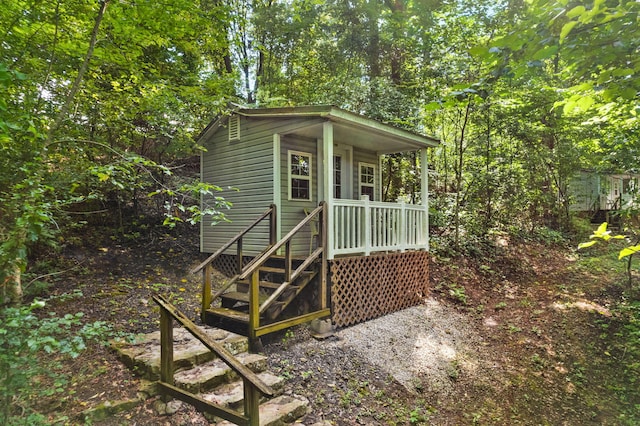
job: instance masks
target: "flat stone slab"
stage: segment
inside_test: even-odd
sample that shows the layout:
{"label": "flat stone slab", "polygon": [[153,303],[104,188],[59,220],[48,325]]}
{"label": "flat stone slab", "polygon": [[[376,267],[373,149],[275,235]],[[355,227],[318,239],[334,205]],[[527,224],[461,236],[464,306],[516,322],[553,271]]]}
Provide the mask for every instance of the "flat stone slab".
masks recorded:
{"label": "flat stone slab", "polygon": [[[121,340],[111,341],[110,345],[118,354],[122,362],[138,374],[150,380],[155,380],[159,378],[160,368],[160,330],[152,333],[138,335],[132,342]],[[215,355],[184,328],[176,327],[173,332],[174,352],[174,363],[176,371],[187,369],[214,359]],[[222,345],[234,355],[242,352],[246,352],[248,348],[247,338],[224,330],[203,326],[198,327],[212,339]]]}
{"label": "flat stone slab", "polygon": [[[309,402],[306,398],[299,396],[294,396],[282,395],[268,401],[260,405],[260,420],[259,424],[262,426],[281,426],[289,424],[293,422],[307,413]],[[229,421],[218,422],[216,426],[234,426]]]}
{"label": "flat stone slab", "polygon": [[[204,399],[215,404],[226,407],[234,408],[238,408],[244,400],[244,389],[242,380],[238,380],[238,381],[221,386],[216,389],[215,392],[205,393],[200,396]],[[282,391],[284,384],[284,379],[269,372],[263,372],[258,374],[258,377],[266,384],[277,392]]]}
{"label": "flat stone slab", "polygon": [[[202,364],[198,365],[190,369],[178,372],[174,375],[174,379],[176,386],[195,394],[208,391],[224,383],[228,383],[238,378],[238,376],[225,362],[219,359],[215,359]],[[262,355],[244,352],[235,356],[239,361],[254,372],[259,373],[265,371],[267,366],[267,358]]]}

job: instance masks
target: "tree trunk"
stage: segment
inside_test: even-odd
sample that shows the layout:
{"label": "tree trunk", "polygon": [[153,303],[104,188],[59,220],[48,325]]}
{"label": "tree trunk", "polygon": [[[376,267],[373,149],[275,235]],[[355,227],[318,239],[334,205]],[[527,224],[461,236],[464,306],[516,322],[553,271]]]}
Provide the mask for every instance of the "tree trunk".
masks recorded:
{"label": "tree trunk", "polygon": [[90,43],[83,62],[73,83],[72,87],[55,119],[54,123],[50,126],[46,141],[46,145],[50,145],[53,140],[55,133],[60,126],[62,122],[66,117],[76,95],[79,90],[90,61],[92,57],[95,46],[97,42],[97,37],[100,25],[106,11],[106,9],[110,0],[102,0],[100,6],[91,35]]}
{"label": "tree trunk", "polygon": [[4,281],[3,286],[4,299],[3,303],[15,306],[17,306],[21,304],[23,296],[23,291],[21,281],[21,276],[20,259],[16,259],[8,268],[8,274]]}

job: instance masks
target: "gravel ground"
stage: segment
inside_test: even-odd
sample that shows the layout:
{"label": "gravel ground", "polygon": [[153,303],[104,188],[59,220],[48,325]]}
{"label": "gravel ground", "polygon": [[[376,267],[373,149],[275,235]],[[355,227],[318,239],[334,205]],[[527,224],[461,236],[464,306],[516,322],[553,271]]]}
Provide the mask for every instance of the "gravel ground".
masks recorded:
{"label": "gravel ground", "polygon": [[476,334],[469,320],[450,307],[430,297],[423,305],[410,308],[341,330],[337,332],[339,340],[336,344],[345,346],[353,350],[369,362],[385,371],[410,391],[414,390],[418,380],[447,395],[453,391],[452,378],[458,375],[474,375],[479,369],[486,370],[482,365],[487,359],[479,355],[484,345],[482,338]]}
{"label": "gravel ground", "polygon": [[445,406],[459,397],[471,383],[475,385],[495,378],[496,357],[488,351],[490,347],[474,329],[474,323],[454,308],[430,297],[421,305],[336,331],[333,336],[324,340],[310,338],[308,327],[300,327],[265,346],[271,368],[288,379],[288,392],[304,395],[311,401],[310,414],[301,421],[306,424],[327,420],[339,425],[366,424],[439,424],[436,406]]}

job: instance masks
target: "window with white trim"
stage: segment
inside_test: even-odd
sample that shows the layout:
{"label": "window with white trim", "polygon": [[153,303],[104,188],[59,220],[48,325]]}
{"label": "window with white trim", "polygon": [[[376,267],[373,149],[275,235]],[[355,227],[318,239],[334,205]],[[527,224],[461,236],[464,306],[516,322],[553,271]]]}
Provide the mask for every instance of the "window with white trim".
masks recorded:
{"label": "window with white trim", "polygon": [[376,174],[376,167],[374,164],[366,163],[359,163],[359,188],[360,195],[369,195],[369,200],[374,201]]}
{"label": "window with white trim", "polygon": [[294,151],[288,151],[289,167],[289,200],[301,200],[310,201],[312,198],[311,186],[312,180],[312,156],[310,153]]}

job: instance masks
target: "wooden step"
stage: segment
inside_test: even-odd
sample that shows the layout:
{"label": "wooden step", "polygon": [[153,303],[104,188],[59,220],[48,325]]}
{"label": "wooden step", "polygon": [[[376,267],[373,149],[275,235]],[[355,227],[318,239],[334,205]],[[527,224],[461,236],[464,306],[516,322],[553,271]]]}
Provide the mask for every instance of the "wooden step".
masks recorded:
{"label": "wooden step", "polygon": [[207,311],[208,314],[224,319],[242,323],[248,324],[249,320],[249,313],[239,311],[227,308],[222,308],[219,307],[215,308],[209,308]]}
{"label": "wooden step", "polygon": [[[219,296],[225,301],[238,302],[249,303],[249,293],[245,292],[229,292]],[[259,304],[260,304],[267,300],[268,296],[261,293],[259,296]]]}
{"label": "wooden step", "polygon": [[275,267],[267,266],[262,266],[258,269],[262,272],[271,273],[284,274],[285,270],[284,268]]}
{"label": "wooden step", "polygon": [[[203,399],[216,404],[234,409],[241,409],[244,399],[243,384],[242,380],[237,380],[231,383],[223,385],[210,392],[203,393],[200,395]],[[284,378],[275,375],[269,372],[264,372],[256,374],[258,377],[278,394],[282,392],[284,384]]]}

